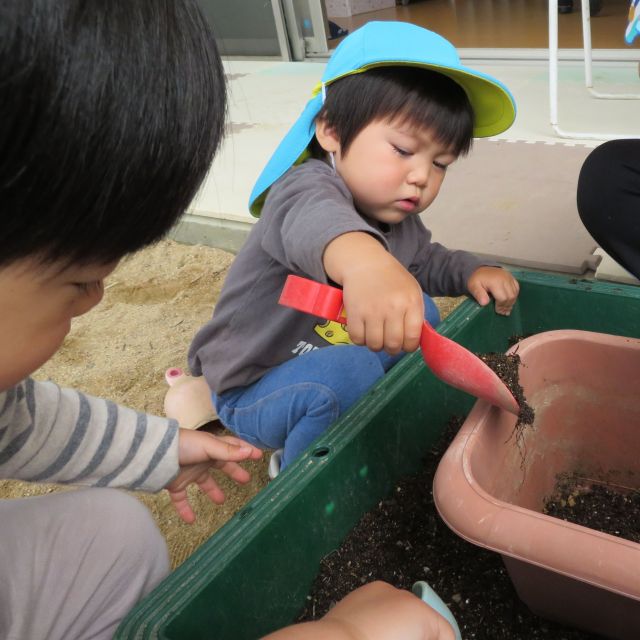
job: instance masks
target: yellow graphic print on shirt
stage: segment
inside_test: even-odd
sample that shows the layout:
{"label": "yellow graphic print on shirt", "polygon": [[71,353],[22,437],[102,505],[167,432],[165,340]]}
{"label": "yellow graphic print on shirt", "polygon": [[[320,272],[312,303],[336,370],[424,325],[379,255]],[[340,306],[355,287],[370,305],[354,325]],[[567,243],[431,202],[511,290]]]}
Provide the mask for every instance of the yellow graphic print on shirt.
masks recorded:
{"label": "yellow graphic print on shirt", "polygon": [[332,345],[347,344],[353,344],[346,330],[346,325],[340,323],[335,321],[327,321],[314,327],[314,331],[321,337]]}

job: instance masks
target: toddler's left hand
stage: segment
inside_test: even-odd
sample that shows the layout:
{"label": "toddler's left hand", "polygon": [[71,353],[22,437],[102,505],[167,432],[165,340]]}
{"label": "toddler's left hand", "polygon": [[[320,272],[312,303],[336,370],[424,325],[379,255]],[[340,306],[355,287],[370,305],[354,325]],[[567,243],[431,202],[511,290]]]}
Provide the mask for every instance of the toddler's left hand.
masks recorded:
{"label": "toddler's left hand", "polygon": [[197,483],[202,491],[216,504],[223,504],[225,495],[210,473],[210,469],[219,469],[237,483],[244,484],[250,480],[250,474],[236,463],[248,459],[259,459],[262,454],[260,450],[238,438],[231,436],[215,436],[208,433],[180,428],[179,433],[179,457],[180,471],[176,478],[166,487],[180,517],[187,523],[191,523],[196,519],[187,495],[187,487],[192,483]]}
{"label": "toddler's left hand", "polygon": [[493,296],[495,302],[495,312],[508,317],[519,293],[519,284],[509,271],[498,267],[483,266],[475,270],[470,277],[467,284],[468,291],[482,307],[487,305]]}

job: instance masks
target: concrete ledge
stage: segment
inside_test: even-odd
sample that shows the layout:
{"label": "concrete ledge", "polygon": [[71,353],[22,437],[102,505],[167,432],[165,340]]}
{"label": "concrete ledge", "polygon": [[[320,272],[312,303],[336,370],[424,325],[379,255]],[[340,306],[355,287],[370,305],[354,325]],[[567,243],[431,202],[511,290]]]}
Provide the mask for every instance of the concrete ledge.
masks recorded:
{"label": "concrete ledge", "polygon": [[209,217],[196,214],[186,214],[172,230],[169,235],[174,240],[187,244],[200,244],[225,250],[236,254],[244,243],[253,225],[251,222],[246,222]]}

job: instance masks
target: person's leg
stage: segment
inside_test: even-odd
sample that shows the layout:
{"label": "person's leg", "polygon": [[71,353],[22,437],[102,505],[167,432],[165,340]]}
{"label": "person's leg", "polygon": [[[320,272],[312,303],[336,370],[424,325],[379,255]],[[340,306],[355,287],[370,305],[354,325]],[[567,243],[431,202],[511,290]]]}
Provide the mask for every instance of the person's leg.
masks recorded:
{"label": "person's leg", "polygon": [[640,140],[616,140],[605,143],[594,149],[584,162],[578,181],[577,196],[578,211],[582,221],[588,231],[598,243],[607,253],[635,276],[640,279]]}
{"label": "person's leg", "polygon": [[441,320],[440,313],[435,303],[431,297],[427,294],[423,294],[424,303],[425,309],[425,318],[433,328],[437,327]]}
{"label": "person's leg", "polygon": [[277,449],[284,447],[282,469],[296,458],[343,413],[348,409],[378,380],[384,375],[384,369],[377,355],[365,347],[341,345],[318,349],[288,361],[266,373],[261,379],[248,387],[232,390],[214,398],[219,416],[223,424],[255,446]]}
{"label": "person's leg", "polygon": [[138,500],[122,492],[110,489],[83,489],[39,497],[0,501],[0,637],[10,640],[34,639],[61,640],[105,640],[112,637],[119,623],[131,608],[169,573],[169,565],[166,545],[149,512]]}
{"label": "person's leg", "polygon": [[[253,385],[229,391],[214,399],[219,417],[224,425],[255,446],[274,449],[284,448],[281,466],[282,470],[295,459],[341,415],[363,395],[406,354],[402,353],[392,356],[383,352],[375,353],[364,347],[341,345],[318,349],[293,359],[271,370]],[[425,294],[425,318],[435,327],[440,321],[439,312],[433,300]]]}

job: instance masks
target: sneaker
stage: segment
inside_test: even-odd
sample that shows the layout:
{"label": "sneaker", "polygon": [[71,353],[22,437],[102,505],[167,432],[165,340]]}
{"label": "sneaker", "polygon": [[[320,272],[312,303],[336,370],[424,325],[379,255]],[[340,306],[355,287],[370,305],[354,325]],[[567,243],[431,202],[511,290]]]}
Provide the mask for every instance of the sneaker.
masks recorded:
{"label": "sneaker", "polygon": [[282,458],[284,450],[282,448],[274,451],[270,459],[268,469],[268,475],[270,479],[273,479],[279,475],[281,468]]}

